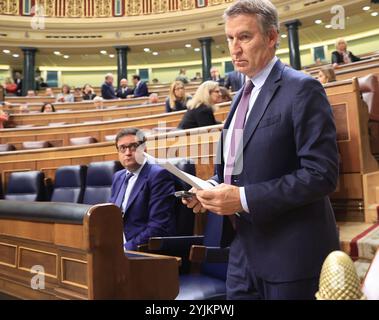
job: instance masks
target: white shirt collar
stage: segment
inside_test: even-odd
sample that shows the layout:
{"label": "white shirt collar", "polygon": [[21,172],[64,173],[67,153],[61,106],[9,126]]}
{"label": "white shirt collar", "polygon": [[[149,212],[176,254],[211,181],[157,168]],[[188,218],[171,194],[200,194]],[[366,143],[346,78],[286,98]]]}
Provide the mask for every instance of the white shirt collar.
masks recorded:
{"label": "white shirt collar", "polygon": [[[135,177],[137,177],[146,163],[147,161],[146,156],[143,161],[143,163],[136,171],[132,172]],[[127,170],[126,171],[126,175],[127,175],[131,172]]]}
{"label": "white shirt collar", "polygon": [[260,73],[250,79],[253,83],[255,87],[255,88],[259,89],[263,86],[269,75],[273,67],[277,61],[278,59],[275,55],[273,58]]}

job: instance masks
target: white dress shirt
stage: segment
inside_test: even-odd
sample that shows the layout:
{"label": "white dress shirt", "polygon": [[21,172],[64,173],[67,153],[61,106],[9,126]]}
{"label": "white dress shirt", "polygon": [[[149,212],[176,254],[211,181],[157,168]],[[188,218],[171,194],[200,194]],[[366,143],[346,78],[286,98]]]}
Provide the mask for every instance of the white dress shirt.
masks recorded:
{"label": "white dress shirt", "polygon": [[[254,87],[251,93],[248,109],[246,116],[246,119],[248,119],[255,102],[273,67],[278,59],[275,55],[274,57],[260,73],[250,79],[246,77],[246,81],[253,81]],[[224,141],[224,151],[223,155],[224,159],[225,164],[228,156],[232,135],[232,130],[228,130],[233,129],[236,115],[237,111],[235,111],[226,134]],[[240,187],[240,198],[242,206],[245,212],[250,212],[247,202],[244,187]]]}

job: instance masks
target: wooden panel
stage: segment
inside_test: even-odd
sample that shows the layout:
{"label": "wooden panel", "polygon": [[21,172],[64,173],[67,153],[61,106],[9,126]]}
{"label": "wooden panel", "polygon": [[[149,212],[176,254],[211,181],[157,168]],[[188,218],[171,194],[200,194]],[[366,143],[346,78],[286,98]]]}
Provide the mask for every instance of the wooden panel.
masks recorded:
{"label": "wooden panel", "polygon": [[69,247],[78,248],[85,250],[86,248],[86,243],[84,239],[83,228],[81,225],[59,224],[55,224],[54,228],[54,232],[55,236],[54,242],[56,245]]}
{"label": "wooden panel", "polygon": [[18,268],[21,270],[30,271],[33,266],[40,265],[44,268],[45,276],[50,277],[57,278],[58,274],[58,255],[54,253],[47,251],[38,250],[30,248],[24,247],[19,247],[18,256]]}
{"label": "wooden panel", "polygon": [[338,184],[335,192],[330,195],[331,199],[363,199],[363,190],[362,175],[358,173],[354,174],[340,174],[338,180]]}
{"label": "wooden panel", "polygon": [[70,285],[75,286],[81,288],[88,289],[88,281],[87,276],[88,278],[87,267],[87,262],[83,260],[80,260],[67,257],[61,257],[61,282]]}
{"label": "wooden panel", "polygon": [[2,219],[0,225],[0,235],[11,235],[20,238],[26,239],[30,239],[52,243],[54,239],[53,234],[54,225],[50,223],[36,222],[24,221],[18,220]]}
{"label": "wooden panel", "polygon": [[0,265],[3,265],[16,268],[17,258],[17,246],[2,242],[0,242]]}

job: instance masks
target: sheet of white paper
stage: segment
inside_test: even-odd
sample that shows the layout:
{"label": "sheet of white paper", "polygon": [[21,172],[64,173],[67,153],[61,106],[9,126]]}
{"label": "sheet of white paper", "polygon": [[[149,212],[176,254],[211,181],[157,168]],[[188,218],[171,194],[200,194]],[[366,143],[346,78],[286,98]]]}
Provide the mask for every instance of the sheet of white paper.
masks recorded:
{"label": "sheet of white paper", "polygon": [[180,179],[193,187],[194,187],[200,190],[205,190],[213,188],[213,185],[197,177],[182,171],[172,164],[166,159],[155,158],[147,153],[145,151],[144,156],[148,159],[149,163],[153,163],[157,164],[161,166],[176,176]]}

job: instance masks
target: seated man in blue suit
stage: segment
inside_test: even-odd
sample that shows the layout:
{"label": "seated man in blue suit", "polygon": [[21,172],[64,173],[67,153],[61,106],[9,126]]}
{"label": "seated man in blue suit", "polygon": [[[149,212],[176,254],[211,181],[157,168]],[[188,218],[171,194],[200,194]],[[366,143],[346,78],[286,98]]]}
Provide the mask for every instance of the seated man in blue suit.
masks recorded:
{"label": "seated man in blue suit", "polygon": [[335,190],[338,178],[338,157],[335,126],[332,110],[322,85],[310,76],[284,65],[275,55],[279,37],[278,12],[269,0],[237,0],[224,12],[225,30],[231,56],[236,69],[247,77],[244,87],[236,94],[222,132],[215,175],[210,181],[215,187],[209,190],[194,190],[197,195],[185,203],[196,212],[208,210],[227,217],[224,221],[231,221],[236,235],[231,242],[226,286],[228,299],[315,299],[322,265],[329,253],[340,248],[335,219],[328,195]]}
{"label": "seated man in blue suit", "polygon": [[132,80],[135,86],[133,93],[133,97],[142,97],[147,96],[149,95],[148,90],[148,88],[145,82],[141,81],[140,76],[138,75],[133,75],[132,78]]}
{"label": "seated man in blue suit", "polygon": [[124,248],[127,250],[136,250],[138,245],[146,243],[150,237],[159,236],[171,236],[175,234],[175,218],[174,211],[175,199],[174,195],[175,189],[173,176],[166,170],[155,164],[149,164],[143,154],[146,149],[145,144],[146,138],[142,132],[134,127],[120,130],[115,139],[116,147],[118,151],[119,160],[126,169],[117,172],[114,176],[112,184],[111,197],[109,201],[120,207],[123,214],[124,226]]}
{"label": "seated man in blue suit", "polygon": [[115,93],[113,85],[114,78],[112,74],[110,73],[108,73],[105,77],[105,82],[102,84],[101,89],[101,94],[102,98],[107,100],[114,99],[118,99],[118,98]]}

